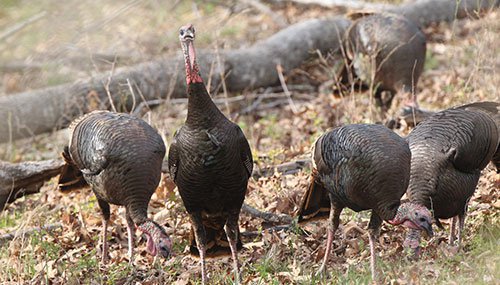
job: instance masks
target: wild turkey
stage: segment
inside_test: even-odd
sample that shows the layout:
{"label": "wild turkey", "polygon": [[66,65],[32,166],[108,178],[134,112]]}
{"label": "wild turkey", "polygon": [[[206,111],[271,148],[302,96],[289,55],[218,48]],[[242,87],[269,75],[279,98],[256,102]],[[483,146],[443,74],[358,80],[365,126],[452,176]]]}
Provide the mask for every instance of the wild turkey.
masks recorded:
{"label": "wild turkey", "polygon": [[[354,21],[347,32],[347,44],[346,51],[355,73],[365,84],[372,84],[376,90],[374,96],[377,103],[382,107],[382,111],[386,112],[390,107],[393,97],[397,93],[407,96],[405,112],[412,113],[412,108],[419,109],[415,94],[418,80],[423,70],[426,51],[426,37],[415,24],[403,16],[386,13],[351,13],[350,16]],[[386,100],[381,96],[385,90],[390,94]]]}
{"label": "wild turkey", "polygon": [[67,191],[88,183],[96,196],[103,215],[102,237],[102,257],[101,262],[105,263],[108,257],[107,230],[110,213],[110,204],[125,206],[127,225],[129,262],[133,263],[133,247],[135,227],[143,231],[147,238],[147,248],[150,254],[168,257],[171,249],[171,242],[164,229],[158,224],[147,217],[147,210],[150,199],[160,180],[162,163],[166,150],[162,139],[152,127],[142,120],[129,115],[105,111],[94,111],[83,116],[73,122],[70,127],[69,145],[64,149],[63,156],[66,161],[66,166],[60,175],[59,186],[62,191]]}
{"label": "wild turkey", "polygon": [[380,125],[354,124],[334,129],[323,134],[315,143],[312,150],[313,168],[310,187],[304,197],[302,207],[299,211],[299,221],[304,220],[304,215],[314,213],[309,209],[320,209],[323,193],[328,193],[330,204],[330,211],[327,244],[324,258],[319,272],[322,273],[325,269],[331,249],[334,234],[339,224],[339,220],[342,209],[347,207],[355,211],[372,210],[369,226],[369,237],[371,257],[370,263],[373,278],[375,279],[375,237],[378,236],[382,221],[386,220],[395,225],[401,224],[408,227],[426,231],[432,236],[431,219],[431,213],[424,207],[411,203],[404,203],[400,205],[400,200],[408,186],[411,154],[408,145],[405,140],[387,128]]}
{"label": "wild turkey", "polygon": [[[437,224],[440,228],[444,228],[438,219],[453,218],[450,233],[450,245],[455,242],[455,227],[458,219],[459,227],[458,244],[461,244],[467,205],[475,190],[482,170],[492,161],[498,170],[500,165],[499,161],[500,131],[500,103],[490,102],[478,102],[438,112],[418,125],[408,136],[412,157],[408,195],[411,202],[423,205],[432,210]],[[415,232],[410,232],[405,243],[408,246],[414,249],[417,256],[419,252],[419,234]]]}
{"label": "wild turkey", "polygon": [[185,62],[188,103],[188,112],[185,124],[176,133],[169,149],[168,162],[170,174],[176,184],[192,223],[192,231],[190,253],[200,256],[202,282],[206,283],[205,260],[206,256],[217,256],[231,253],[237,283],[239,279],[239,269],[237,252],[242,246],[239,236],[238,220],[241,207],[244,200],[248,181],[253,169],[253,162],[250,147],[240,127],[226,118],[222,112],[216,107],[207,91],[199,72],[194,45],[195,29],[191,24],[180,28],[179,37],[183,50]]}

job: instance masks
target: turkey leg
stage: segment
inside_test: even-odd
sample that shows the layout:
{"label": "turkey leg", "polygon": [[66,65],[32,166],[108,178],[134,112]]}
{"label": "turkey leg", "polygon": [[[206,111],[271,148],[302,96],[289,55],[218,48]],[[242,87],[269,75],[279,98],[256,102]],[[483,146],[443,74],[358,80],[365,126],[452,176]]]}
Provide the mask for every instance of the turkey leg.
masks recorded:
{"label": "turkey leg", "polygon": [[463,237],[463,233],[464,225],[465,221],[466,213],[463,213],[458,215],[458,219],[459,225],[458,224],[459,229],[458,234],[458,245],[459,249],[460,249]]}
{"label": "turkey leg", "polygon": [[455,216],[450,219],[452,219],[450,229],[449,245],[452,246],[454,244],[456,236],[456,225],[458,217],[456,216]]}
{"label": "turkey leg", "polygon": [[380,227],[382,223],[382,221],[378,215],[373,211],[372,212],[368,228],[369,228],[369,234],[370,256],[370,266],[372,278],[374,281],[377,279],[376,268],[376,248],[375,242],[380,233]]}
{"label": "turkey leg", "polygon": [[128,210],[127,210],[126,214],[127,226],[128,244],[128,248],[129,264],[133,264],[134,245],[135,229],[135,224],[133,220],[130,216]]}
{"label": "turkey leg", "polygon": [[332,203],[331,202],[331,207],[330,214],[328,222],[328,231],[327,244],[326,246],[324,258],[322,264],[318,270],[316,274],[317,276],[326,275],[326,265],[328,261],[334,237],[334,235],[339,225],[339,220],[342,209],[342,208],[336,206]]}
{"label": "turkey leg", "polygon": [[207,284],[207,279],[205,265],[206,243],[206,234],[201,215],[201,213],[197,212],[189,215],[191,219],[193,228],[194,228],[194,233],[197,247],[199,252],[201,272],[202,278],[202,284]]}
{"label": "turkey leg", "polygon": [[224,228],[228,239],[231,251],[233,262],[233,268],[235,275],[235,284],[240,284],[240,279],[239,268],[237,248],[238,232],[238,223],[239,213],[237,214],[230,214]]}
{"label": "turkey leg", "polygon": [[99,207],[100,207],[102,214],[103,219],[102,224],[101,236],[102,250],[101,262],[102,264],[106,264],[108,260],[108,253],[107,232],[108,224],[110,217],[110,207],[108,203],[102,200],[98,199],[97,199]]}

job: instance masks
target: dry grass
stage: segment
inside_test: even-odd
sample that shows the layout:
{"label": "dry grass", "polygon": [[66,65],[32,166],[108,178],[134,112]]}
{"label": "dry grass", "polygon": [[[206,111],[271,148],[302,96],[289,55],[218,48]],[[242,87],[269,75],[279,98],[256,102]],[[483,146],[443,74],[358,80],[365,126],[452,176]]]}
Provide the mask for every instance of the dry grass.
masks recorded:
{"label": "dry grass", "polygon": [[[7,93],[48,85],[53,77],[64,76],[54,81],[68,81],[110,69],[110,62],[94,64],[88,60],[78,60],[76,64],[65,64],[67,58],[95,53],[124,54],[130,56],[120,65],[164,56],[178,49],[176,35],[178,26],[188,21],[194,23],[200,36],[199,46],[209,48],[219,47],[230,48],[244,46],[277,30],[271,19],[247,9],[229,16],[227,8],[205,1],[182,1],[173,8],[171,1],[131,1],[133,7],[113,17],[127,2],[69,1],[56,9],[50,7],[59,1],[43,0],[29,7],[24,1],[11,0],[8,8],[0,10],[0,30],[41,10],[47,10],[51,16],[37,22],[0,44],[0,61],[42,62],[44,69],[25,73],[3,73],[2,90]],[[197,261],[186,255],[186,248],[189,232],[189,221],[178,195],[166,180],[161,184],[151,203],[150,212],[158,222],[166,226],[174,241],[175,256],[169,260],[155,260],[145,254],[145,243],[141,239],[137,244],[136,269],[128,267],[126,259],[126,234],[123,208],[112,208],[111,264],[103,269],[98,264],[98,236],[101,220],[95,198],[88,189],[65,195],[57,193],[54,179],[43,187],[42,193],[21,199],[8,207],[0,216],[0,234],[60,222],[63,228],[30,236],[20,236],[0,246],[0,283],[63,284],[119,284],[141,282],[148,284],[170,283],[183,284],[200,282]],[[456,254],[445,242],[448,232],[439,231],[433,239],[429,240],[422,260],[418,262],[407,261],[401,247],[404,234],[402,229],[383,225],[378,260],[384,283],[399,284],[465,284],[494,284],[500,282],[500,246],[499,199],[500,176],[490,167],[485,170],[471,204],[467,224],[464,250]],[[323,281],[310,276],[317,268],[323,255],[326,236],[325,222],[311,223],[304,228],[310,233],[303,236],[295,226],[290,232],[265,233],[254,239],[245,238],[246,249],[241,253],[243,280],[249,284],[365,284],[370,282],[368,241],[365,231],[369,213],[356,213],[346,210],[341,217],[344,235],[337,235],[334,247],[339,249],[330,262],[330,277]],[[300,115],[294,115],[286,103],[282,106],[240,117],[238,121],[250,141],[257,165],[264,166],[307,156],[312,141],[327,128],[353,122],[373,122],[369,95],[365,93],[338,98],[332,95],[331,86],[321,85],[320,91],[299,91],[292,86],[309,86],[314,82],[327,82],[332,79],[332,65],[314,61],[286,77],[295,99],[300,94],[313,95],[313,100],[294,100]],[[462,20],[425,29],[429,39],[426,67],[419,84],[419,99],[424,108],[436,110],[471,101],[486,100],[499,101],[500,39],[499,12],[494,12],[477,21]],[[246,202],[266,211],[293,214],[309,179],[306,170],[295,175],[270,177],[251,181]],[[15,142],[5,158],[14,161],[56,158],[66,141],[65,130],[55,133]],[[144,117],[164,135],[165,143],[169,143],[175,130],[183,123],[186,113],[186,105],[163,105]],[[228,284],[232,283],[228,258],[209,260],[208,267],[213,284]],[[243,231],[260,231],[263,226],[259,221],[242,214],[240,226]],[[289,9],[279,13],[293,16],[294,21],[320,12]],[[229,105],[232,112],[253,102],[246,102],[242,105]],[[51,21],[55,17],[66,25]],[[408,129],[400,129],[400,134],[406,134]]]}

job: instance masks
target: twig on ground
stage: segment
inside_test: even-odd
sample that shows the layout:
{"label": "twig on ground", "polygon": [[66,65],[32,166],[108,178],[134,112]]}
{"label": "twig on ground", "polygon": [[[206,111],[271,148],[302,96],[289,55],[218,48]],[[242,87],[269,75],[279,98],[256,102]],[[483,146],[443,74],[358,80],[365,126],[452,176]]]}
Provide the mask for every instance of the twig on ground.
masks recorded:
{"label": "twig on ground", "polygon": [[14,62],[8,62],[10,63],[5,63],[1,65],[0,66],[0,72],[22,72],[39,70],[43,67],[41,63],[34,63]]}
{"label": "twig on ground", "polygon": [[[112,111],[116,112],[117,111],[113,101],[112,95],[111,95],[109,86],[110,86],[111,81],[114,74],[116,61],[116,55],[114,59],[114,61],[113,59],[111,70],[106,83],[104,87],[108,97],[112,110]],[[128,78],[127,79],[128,81]]]}
{"label": "twig on ground", "polygon": [[[246,107],[237,114],[244,115],[264,108],[258,108],[258,105],[265,99],[280,99],[287,98],[287,95],[283,93],[268,93],[264,94],[259,94],[241,95],[232,97],[222,98],[218,98],[212,99],[216,105],[222,105],[241,102],[247,100],[256,99],[256,102],[252,103],[252,105]],[[153,107],[157,106],[161,104],[168,103],[173,105],[182,104],[188,104],[188,98],[177,98],[173,99],[167,99],[143,100],[143,102],[139,103],[132,113],[135,116],[142,117],[145,108],[149,109]],[[293,96],[305,100],[311,100],[316,97],[309,95],[303,94]],[[274,105],[270,106],[265,106],[265,110],[276,106]],[[282,101],[277,102],[280,104],[285,103]]]}
{"label": "twig on ground", "polygon": [[61,223],[56,223],[54,224],[44,225],[44,226],[22,230],[18,230],[8,233],[4,234],[0,236],[0,244],[2,244],[5,242],[13,239],[20,236],[32,235],[32,234],[41,232],[42,231],[52,231],[58,229],[62,227]]}
{"label": "twig on ground", "polygon": [[0,41],[2,41],[13,35],[17,32],[21,30],[31,24],[43,18],[47,13],[46,11],[43,11],[31,17],[26,20],[16,24],[0,33]]}
{"label": "twig on ground", "polygon": [[258,0],[243,0],[242,2],[256,9],[262,13],[268,15],[273,21],[275,23],[281,28],[285,28],[288,25],[286,20],[280,15],[276,13],[271,9],[260,1]]}
{"label": "twig on ground", "polygon": [[267,228],[261,231],[250,231],[240,232],[240,235],[243,237],[251,239],[259,236],[264,232],[269,232],[286,231],[288,230],[293,226],[290,224],[286,225],[279,225]]}
{"label": "twig on ground", "polygon": [[281,175],[289,175],[294,174],[307,167],[310,167],[311,163],[311,159],[302,159],[297,161],[288,162],[275,166],[265,167],[267,168],[257,169],[255,167],[252,175],[256,180],[260,177],[265,177],[273,175],[276,172],[281,173]]}
{"label": "twig on ground", "polygon": [[135,93],[131,84],[129,78],[126,79],[127,83],[127,84],[129,88],[129,90],[131,94],[133,102],[132,105],[131,112],[135,109],[136,105],[136,102]]}
{"label": "twig on ground", "polygon": [[276,67],[278,74],[279,80],[283,89],[284,93],[286,94],[293,113],[293,114],[297,114],[298,112],[298,110],[293,101],[291,97],[291,94],[287,87],[283,74],[283,69],[281,65],[279,63]]}
{"label": "twig on ground", "polygon": [[[279,165],[266,167],[261,169],[254,167],[252,175],[253,179],[257,179],[261,177],[267,177],[272,175],[277,172],[283,175],[289,175],[294,174],[298,172],[304,168],[310,167],[311,163],[311,159],[302,159],[294,161],[290,162],[287,162]],[[168,165],[166,161],[162,165],[162,173],[168,173]]]}
{"label": "twig on ground", "polygon": [[247,214],[255,218],[259,218],[262,219],[267,222],[284,224],[288,224],[292,223],[293,219],[292,217],[286,214],[276,214],[268,212],[264,212],[257,209],[245,203],[244,203],[242,207],[242,211]]}

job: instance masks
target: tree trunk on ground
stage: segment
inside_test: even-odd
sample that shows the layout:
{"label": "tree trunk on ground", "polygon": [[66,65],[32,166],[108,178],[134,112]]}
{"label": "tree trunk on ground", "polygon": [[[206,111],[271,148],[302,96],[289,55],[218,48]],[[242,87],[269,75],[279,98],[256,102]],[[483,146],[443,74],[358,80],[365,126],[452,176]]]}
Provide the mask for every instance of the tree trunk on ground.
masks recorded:
{"label": "tree trunk on ground", "polygon": [[59,174],[64,163],[62,160],[44,160],[46,161],[32,162],[25,162],[16,164],[0,161],[0,212],[5,208],[6,203],[10,203],[19,198],[25,195],[38,193],[44,182]]}
{"label": "tree trunk on ground", "polygon": [[[182,57],[176,56],[171,59],[144,63],[128,68],[119,69],[114,72],[97,76],[88,80],[0,97],[0,143],[47,132],[67,126],[69,122],[79,115],[94,109],[109,109],[111,105],[109,101],[106,86],[118,111],[128,111],[144,100],[181,97],[185,96],[185,84]],[[325,52],[339,50],[343,34],[350,22],[344,18],[337,17],[319,20],[315,19],[292,25],[265,40],[258,42],[251,47],[232,51],[223,51],[219,54],[200,52],[199,61],[204,77],[211,75],[212,92],[221,85],[223,76],[228,90],[233,92],[274,85],[279,82],[276,66],[281,65],[285,73],[298,67],[305,61],[312,57],[315,51]],[[389,11],[405,15],[424,26],[433,22],[450,21],[470,15],[477,16],[477,11],[483,11],[499,5],[500,0],[445,0],[441,1],[427,0],[395,7],[388,7]],[[210,72],[210,66],[216,67]]]}

